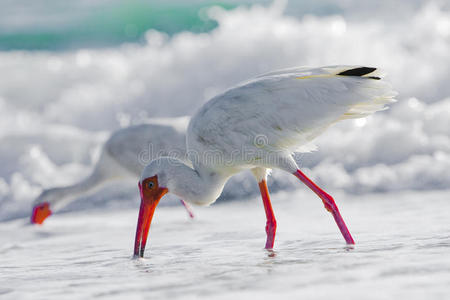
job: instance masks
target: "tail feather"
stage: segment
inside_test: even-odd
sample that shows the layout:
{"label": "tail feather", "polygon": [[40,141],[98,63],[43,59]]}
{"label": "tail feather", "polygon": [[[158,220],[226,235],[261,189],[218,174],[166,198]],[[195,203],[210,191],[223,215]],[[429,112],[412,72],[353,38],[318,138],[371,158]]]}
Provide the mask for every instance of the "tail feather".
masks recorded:
{"label": "tail feather", "polygon": [[375,112],[387,109],[385,105],[397,101],[393,98],[398,94],[393,91],[390,84],[383,80],[385,73],[381,70],[375,67],[355,66],[329,66],[315,69],[296,68],[283,71],[273,72],[274,75],[288,73],[296,73],[294,78],[299,79],[313,80],[321,78],[333,78],[343,76],[352,81],[345,83],[352,91],[351,97],[357,99],[362,99],[348,106],[348,110],[335,121],[365,117]]}
{"label": "tail feather", "polygon": [[[378,81],[371,80],[364,83],[356,92],[361,95],[361,99],[366,99],[366,100],[356,103],[350,106],[347,112],[340,117],[338,120],[360,118],[365,117],[375,112],[388,109],[387,104],[395,102],[397,101],[393,98],[397,95],[397,92],[393,91],[391,85],[382,80],[381,73],[379,71],[377,76],[370,76],[366,78],[376,79]],[[372,74],[377,69],[373,68],[365,68],[365,72],[364,70],[357,71],[361,74],[364,73],[364,75]],[[362,68],[347,70],[352,72],[346,74],[357,74],[357,72],[353,73],[352,70],[362,69],[364,68]],[[346,76],[359,76],[357,75],[343,75]]]}
{"label": "tail feather", "polygon": [[[373,67],[357,67],[359,68],[354,68],[343,71],[335,75],[346,76],[355,76],[362,77],[365,75],[367,75],[374,72],[377,69]],[[381,78],[377,76],[366,76],[369,78],[380,80]]]}

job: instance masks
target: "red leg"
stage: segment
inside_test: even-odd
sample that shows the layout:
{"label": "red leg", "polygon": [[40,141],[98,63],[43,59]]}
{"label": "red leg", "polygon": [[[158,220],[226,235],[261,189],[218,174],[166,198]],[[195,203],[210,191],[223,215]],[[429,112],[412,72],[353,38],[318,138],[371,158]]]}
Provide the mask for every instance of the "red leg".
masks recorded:
{"label": "red leg", "polygon": [[321,198],[323,202],[325,207],[333,216],[344,238],[348,244],[355,244],[355,243],[343,219],[333,198],[319,187],[312,181],[303,173],[299,169],[293,174],[297,177]]}
{"label": "red leg", "polygon": [[266,229],[267,237],[265,249],[271,249],[273,248],[276,231],[276,220],[273,211],[266,182],[264,179],[260,182],[259,181],[259,186],[264,206],[267,220],[266,223]]}
{"label": "red leg", "polygon": [[194,217],[193,211],[192,209],[184,200],[180,199],[180,201],[185,208],[189,215],[189,217],[193,219]]}

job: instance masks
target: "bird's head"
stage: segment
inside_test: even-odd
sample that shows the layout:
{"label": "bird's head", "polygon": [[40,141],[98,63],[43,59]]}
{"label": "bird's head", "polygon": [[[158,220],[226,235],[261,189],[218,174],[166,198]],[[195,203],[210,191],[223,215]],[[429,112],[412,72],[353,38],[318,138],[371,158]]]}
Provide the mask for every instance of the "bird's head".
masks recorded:
{"label": "bird's head", "polygon": [[137,226],[136,232],[134,252],[134,256],[143,257],[148,234],[152,218],[156,207],[163,196],[169,192],[169,184],[168,165],[173,161],[168,158],[161,158],[152,161],[149,165],[147,165],[143,171],[138,184],[141,198],[141,202]]}
{"label": "bird's head", "polygon": [[37,224],[41,225],[46,219],[48,217],[52,214],[52,210],[50,208],[50,203],[52,202],[54,193],[50,193],[52,191],[48,190],[47,191],[43,191],[40,195],[34,202],[30,220],[32,224]]}
{"label": "bird's head", "polygon": [[[143,257],[148,234],[152,218],[156,207],[161,199],[165,194],[170,193],[191,202],[200,197],[198,191],[204,192],[199,184],[200,178],[198,173],[192,168],[188,166],[182,161],[178,159],[170,157],[161,157],[154,160],[144,168],[138,184],[140,192],[141,200],[140,210],[138,219],[134,249],[134,257]],[[209,200],[209,196],[215,199],[219,196],[215,197],[203,192]]]}

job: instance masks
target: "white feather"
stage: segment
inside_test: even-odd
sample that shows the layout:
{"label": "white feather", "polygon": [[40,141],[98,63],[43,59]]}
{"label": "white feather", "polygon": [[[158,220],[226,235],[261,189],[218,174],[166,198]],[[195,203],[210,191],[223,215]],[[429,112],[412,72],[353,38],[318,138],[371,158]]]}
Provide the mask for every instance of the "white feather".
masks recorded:
{"label": "white feather", "polygon": [[[234,167],[249,167],[253,165],[260,165],[259,161],[266,157],[271,153],[278,152],[282,158],[288,153],[296,151],[310,151],[315,148],[310,142],[332,124],[343,119],[364,117],[376,111],[384,109],[386,104],[392,102],[395,95],[389,84],[382,80],[367,78],[371,76],[381,76],[381,72],[377,71],[363,76],[342,76],[337,74],[346,70],[357,68],[357,66],[331,66],[320,68],[293,68],[264,74],[235,87],[215,97],[202,107],[192,119],[189,125],[187,138],[188,148],[196,153],[195,159],[201,164],[217,169],[229,168],[232,173]],[[223,161],[207,161],[207,151],[221,153]],[[261,163],[266,167],[280,167],[275,164]],[[261,144],[255,143],[259,137]],[[245,153],[254,153],[245,157]]]}
{"label": "white feather", "polygon": [[258,181],[266,178],[267,169],[277,168],[292,173],[297,172],[298,167],[291,154],[296,150],[311,151],[314,147],[312,141],[330,125],[342,119],[361,117],[382,109],[386,103],[392,102],[395,94],[384,80],[377,80],[381,73],[369,72],[363,76],[349,76],[337,75],[342,72],[357,74],[372,70],[364,67],[359,72],[348,66],[333,66],[320,68],[296,68],[268,73],[250,80],[215,97],[208,102],[192,117],[187,130],[187,150],[192,167],[180,161],[165,157],[154,160],[145,168],[140,180],[157,175],[159,184],[186,201],[203,205],[209,205],[217,199],[229,177],[245,169],[251,169]]}

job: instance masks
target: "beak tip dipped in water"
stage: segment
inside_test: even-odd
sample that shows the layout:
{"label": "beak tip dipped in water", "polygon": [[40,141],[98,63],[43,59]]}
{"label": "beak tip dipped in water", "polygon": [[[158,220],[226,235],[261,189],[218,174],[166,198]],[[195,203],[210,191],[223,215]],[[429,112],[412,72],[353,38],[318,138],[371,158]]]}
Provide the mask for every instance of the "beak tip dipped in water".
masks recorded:
{"label": "beak tip dipped in water", "polygon": [[156,189],[151,188],[149,191],[148,185],[144,186],[139,181],[138,185],[140,193],[141,198],[141,202],[138,219],[136,231],[134,250],[134,257],[143,257],[147,240],[148,234],[153,216],[155,209],[163,195],[168,192],[167,188],[158,188],[156,185]]}

